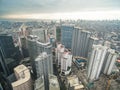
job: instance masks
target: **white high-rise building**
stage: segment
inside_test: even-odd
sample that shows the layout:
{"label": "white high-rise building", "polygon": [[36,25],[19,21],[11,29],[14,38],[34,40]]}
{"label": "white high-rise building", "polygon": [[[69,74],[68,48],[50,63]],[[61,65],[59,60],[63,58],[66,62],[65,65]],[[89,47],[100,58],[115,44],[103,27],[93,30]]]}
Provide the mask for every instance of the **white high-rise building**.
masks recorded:
{"label": "white high-rise building", "polygon": [[[63,54],[63,57],[61,59],[61,73],[65,75],[70,73],[71,69],[72,61],[72,56],[71,52],[67,51],[66,50]],[[68,73],[67,74],[67,72],[68,72]]]}
{"label": "white high-rise building", "polygon": [[104,61],[107,51],[108,48],[104,46],[98,45],[94,45],[93,48],[91,55],[89,57],[88,66],[88,70],[87,74],[88,80],[92,81],[98,79],[101,72]]}
{"label": "white high-rise building", "polygon": [[57,64],[60,65],[61,65],[61,59],[63,55],[63,53],[65,49],[64,45],[60,44],[58,44],[56,50],[56,54]]}
{"label": "white high-rise building", "polygon": [[88,46],[89,43],[88,43],[90,36],[90,32],[85,30],[83,30],[80,28],[76,27],[76,29],[75,27],[73,31],[72,44],[72,52],[73,56],[77,56],[84,57],[86,58],[88,55],[88,48],[89,44]]}
{"label": "white high-rise building", "polygon": [[104,74],[109,75],[110,75],[115,62],[117,59],[117,53],[116,55],[115,50],[112,49],[108,49],[108,51],[106,55],[104,63],[103,70],[102,70]]}
{"label": "white high-rise building", "polygon": [[45,52],[44,52],[38,56],[35,60],[35,64],[36,68],[37,78],[42,77],[44,75],[44,71],[48,70],[46,71],[49,71],[47,73],[49,74],[53,74],[53,65],[52,54],[48,54]]}

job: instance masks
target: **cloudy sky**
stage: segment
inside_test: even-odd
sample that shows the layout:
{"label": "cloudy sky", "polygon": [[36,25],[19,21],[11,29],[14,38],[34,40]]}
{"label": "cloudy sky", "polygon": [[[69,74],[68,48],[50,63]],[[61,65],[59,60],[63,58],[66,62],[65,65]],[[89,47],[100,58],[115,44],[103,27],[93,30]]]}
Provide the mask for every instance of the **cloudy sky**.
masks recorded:
{"label": "cloudy sky", "polygon": [[78,19],[112,19],[120,19],[120,0],[0,0],[0,18],[28,18],[39,19],[37,18],[44,19]]}

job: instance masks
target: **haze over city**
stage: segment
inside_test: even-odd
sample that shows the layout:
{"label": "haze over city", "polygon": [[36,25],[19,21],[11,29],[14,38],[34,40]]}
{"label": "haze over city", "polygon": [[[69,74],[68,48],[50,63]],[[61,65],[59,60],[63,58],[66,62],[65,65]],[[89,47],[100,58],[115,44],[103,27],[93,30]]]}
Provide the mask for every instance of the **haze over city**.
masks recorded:
{"label": "haze over city", "polygon": [[26,0],[22,1],[18,0],[9,0],[11,1],[5,0],[0,0],[0,18],[3,19],[76,19],[74,20],[79,19],[96,20],[102,20],[106,19],[111,20],[120,19],[120,0],[43,0]]}

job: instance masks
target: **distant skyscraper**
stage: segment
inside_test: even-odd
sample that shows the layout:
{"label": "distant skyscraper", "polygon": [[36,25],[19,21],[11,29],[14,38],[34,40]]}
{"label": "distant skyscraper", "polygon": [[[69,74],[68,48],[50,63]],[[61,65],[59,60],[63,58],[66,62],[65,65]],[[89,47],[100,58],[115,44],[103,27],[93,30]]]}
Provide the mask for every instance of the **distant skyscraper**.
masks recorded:
{"label": "distant skyscraper", "polygon": [[88,43],[90,36],[90,32],[83,30],[80,28],[75,28],[73,32],[72,45],[72,52],[73,56],[77,56],[84,57],[86,58],[88,54]]}
{"label": "distant skyscraper", "polygon": [[61,41],[61,27],[60,26],[56,26],[56,41],[59,42]]}
{"label": "distant skyscraper", "polygon": [[108,51],[106,55],[104,63],[103,70],[102,70],[104,74],[109,75],[110,75],[115,62],[117,59],[117,53],[116,55],[115,50],[112,49],[108,49]]}
{"label": "distant skyscraper", "polygon": [[71,46],[72,42],[72,37],[74,29],[74,26],[72,25],[62,25],[61,28],[61,41],[63,45],[65,45],[66,48],[71,49],[71,48],[72,44]]}
{"label": "distant skyscraper", "polygon": [[87,76],[90,81],[92,81],[98,79],[101,72],[104,61],[107,51],[107,47],[99,45],[94,45],[93,48],[91,55],[89,57],[88,65],[88,69]]}

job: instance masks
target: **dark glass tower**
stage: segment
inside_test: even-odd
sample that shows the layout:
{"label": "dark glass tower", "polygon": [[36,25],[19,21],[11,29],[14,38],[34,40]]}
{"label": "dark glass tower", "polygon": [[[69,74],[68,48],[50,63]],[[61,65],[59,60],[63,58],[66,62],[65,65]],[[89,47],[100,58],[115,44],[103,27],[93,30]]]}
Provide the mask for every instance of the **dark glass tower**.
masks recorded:
{"label": "dark glass tower", "polygon": [[14,45],[13,39],[12,36],[6,34],[2,34],[1,36],[0,34],[0,69],[1,67],[0,71],[3,72],[6,76],[12,73],[13,72],[13,68],[16,67],[19,63],[21,56],[19,50],[19,48],[16,48]]}

